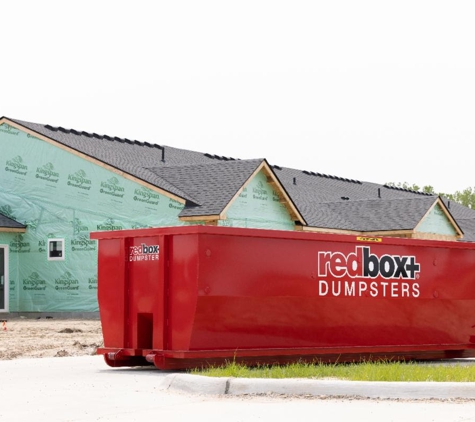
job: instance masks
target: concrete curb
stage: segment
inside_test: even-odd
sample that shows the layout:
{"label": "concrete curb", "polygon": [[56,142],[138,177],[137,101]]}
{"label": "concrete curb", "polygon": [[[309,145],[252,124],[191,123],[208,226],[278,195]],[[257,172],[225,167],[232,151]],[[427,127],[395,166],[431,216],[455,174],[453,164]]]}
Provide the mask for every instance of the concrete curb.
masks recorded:
{"label": "concrete curb", "polygon": [[217,378],[187,374],[171,374],[166,376],[160,387],[164,390],[175,391],[204,395],[230,395],[234,396],[260,394],[274,394],[297,395],[351,397],[357,396],[365,398],[380,399],[475,399],[475,383],[433,382],[370,382],[298,379],[253,379]]}

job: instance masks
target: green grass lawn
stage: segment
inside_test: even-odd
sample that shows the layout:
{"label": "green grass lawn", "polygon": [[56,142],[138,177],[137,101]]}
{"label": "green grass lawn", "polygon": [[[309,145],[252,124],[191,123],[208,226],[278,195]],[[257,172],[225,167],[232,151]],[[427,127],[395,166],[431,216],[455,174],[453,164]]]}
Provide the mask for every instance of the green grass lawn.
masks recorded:
{"label": "green grass lawn", "polygon": [[401,382],[414,381],[457,382],[475,382],[475,365],[466,365],[459,363],[453,363],[448,364],[442,363],[388,362],[370,362],[343,364],[331,364],[317,363],[313,364],[303,363],[296,363],[283,366],[268,366],[248,367],[232,362],[222,366],[192,370],[190,373],[214,377],[259,378],[272,378],[276,379],[289,378],[332,379],[359,381],[397,381]]}

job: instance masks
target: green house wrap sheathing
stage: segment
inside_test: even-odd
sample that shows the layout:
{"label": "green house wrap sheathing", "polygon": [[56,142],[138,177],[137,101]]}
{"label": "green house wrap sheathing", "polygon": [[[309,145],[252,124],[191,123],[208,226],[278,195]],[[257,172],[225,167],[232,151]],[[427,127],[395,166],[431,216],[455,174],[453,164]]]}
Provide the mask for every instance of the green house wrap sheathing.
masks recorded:
{"label": "green house wrap sheathing", "polygon": [[240,194],[232,204],[228,211],[226,220],[220,220],[219,224],[226,226],[288,230],[293,230],[295,224],[284,205],[280,201],[279,195],[266,181],[267,178],[262,169],[246,186]]}
{"label": "green house wrap sheathing", "polygon": [[435,233],[455,236],[456,232],[453,225],[446,216],[441,209],[439,205],[435,205],[426,217],[416,229],[416,232]]}
{"label": "green house wrap sheathing", "polygon": [[[89,232],[94,231],[185,225],[177,216],[184,207],[181,203],[133,181],[127,179],[97,164],[3,123],[0,127],[1,166],[0,171],[0,213],[28,226],[25,233],[0,232],[0,245],[8,245],[8,262],[9,312],[97,312],[97,243],[89,238]],[[278,200],[278,196],[267,182],[264,174],[259,172],[227,210],[227,219],[219,223],[232,226],[281,229],[292,230],[294,226],[285,208]],[[65,239],[64,260],[49,261],[47,255],[48,239]]]}
{"label": "green house wrap sheathing", "polygon": [[[10,311],[97,311],[97,243],[89,238],[89,231],[121,229],[154,226],[165,226],[181,224],[177,217],[183,205],[73,154],[18,130],[1,125],[0,146],[2,152],[0,211],[5,215],[27,225],[27,233],[3,233],[0,243],[9,245],[9,259]],[[65,239],[64,261],[48,261],[46,250],[48,238]]]}

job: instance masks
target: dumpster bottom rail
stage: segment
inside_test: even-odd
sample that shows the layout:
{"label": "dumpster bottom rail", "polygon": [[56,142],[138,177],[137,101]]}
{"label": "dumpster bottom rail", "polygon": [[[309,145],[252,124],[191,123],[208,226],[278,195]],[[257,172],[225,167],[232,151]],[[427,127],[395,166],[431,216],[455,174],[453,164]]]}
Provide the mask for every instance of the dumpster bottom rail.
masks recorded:
{"label": "dumpster bottom rail", "polygon": [[159,369],[165,370],[174,369],[189,369],[223,365],[229,362],[234,362],[248,366],[267,365],[281,365],[298,362],[313,363],[342,363],[372,361],[405,361],[438,360],[475,357],[475,344],[445,345],[422,345],[417,350],[408,346],[390,346],[321,348],[269,349],[202,350],[188,351],[142,349],[112,348],[99,348],[96,354],[102,354],[107,364],[112,367],[129,367],[153,365]]}
{"label": "dumpster bottom rail", "polygon": [[102,348],[97,350],[97,354],[103,354],[106,364],[111,367],[130,367],[151,365],[151,363],[147,362],[144,356],[143,356],[136,350],[134,351],[130,349],[106,349]]}

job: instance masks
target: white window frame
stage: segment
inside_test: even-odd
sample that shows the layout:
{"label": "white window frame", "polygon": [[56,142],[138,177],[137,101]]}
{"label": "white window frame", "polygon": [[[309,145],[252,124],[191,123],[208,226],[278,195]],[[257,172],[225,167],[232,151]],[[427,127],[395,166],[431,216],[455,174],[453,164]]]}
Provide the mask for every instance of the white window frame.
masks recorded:
{"label": "white window frame", "polygon": [[5,296],[4,301],[4,308],[0,310],[0,314],[3,313],[8,313],[9,311],[9,256],[9,246],[5,244],[0,244],[0,245],[4,250],[4,267],[5,265],[4,274],[4,292]]}
{"label": "white window frame", "polygon": [[[65,259],[65,247],[66,243],[64,238],[53,238],[47,240],[47,257],[48,261],[64,261]],[[50,246],[52,242],[61,242],[62,246],[61,252],[61,256],[50,256]]]}

